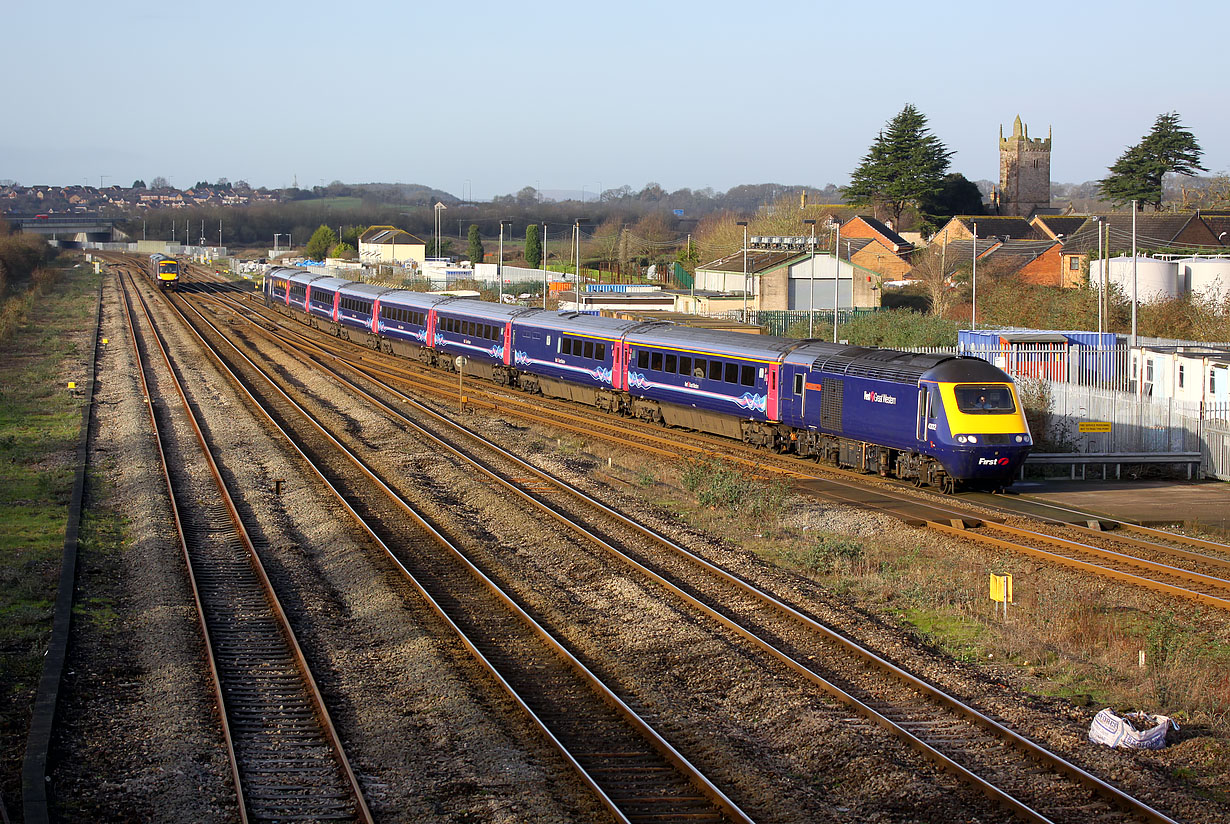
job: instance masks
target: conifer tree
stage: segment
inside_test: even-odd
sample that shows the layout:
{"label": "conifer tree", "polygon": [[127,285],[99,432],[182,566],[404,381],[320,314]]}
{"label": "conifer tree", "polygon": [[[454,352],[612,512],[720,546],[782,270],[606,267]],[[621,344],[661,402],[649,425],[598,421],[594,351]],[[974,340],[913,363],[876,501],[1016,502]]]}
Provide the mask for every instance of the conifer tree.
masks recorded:
{"label": "conifer tree", "polygon": [[926,118],[911,103],[887,124],[887,130],[880,133],[852,175],[850,185],[841,189],[848,202],[856,204],[869,204],[878,209],[883,208],[894,221],[894,227],[899,228],[901,215],[907,206],[916,205],[921,199],[933,196],[941,190],[952,154],[937,137],[928,131]]}
{"label": "conifer tree", "polygon": [[1158,116],[1150,133],[1138,144],[1127,149],[1109,170],[1109,176],[1099,181],[1102,196],[1116,205],[1137,201],[1137,208],[1142,209],[1147,203],[1158,209],[1162,205],[1164,174],[1175,173],[1189,176],[1207,169],[1200,165],[1202,150],[1192,133],[1180,124],[1178,113],[1172,112]]}
{"label": "conifer tree", "polygon": [[467,253],[470,260],[474,264],[478,264],[484,262],[484,250],[478,226],[472,223],[468,230],[468,242]]}

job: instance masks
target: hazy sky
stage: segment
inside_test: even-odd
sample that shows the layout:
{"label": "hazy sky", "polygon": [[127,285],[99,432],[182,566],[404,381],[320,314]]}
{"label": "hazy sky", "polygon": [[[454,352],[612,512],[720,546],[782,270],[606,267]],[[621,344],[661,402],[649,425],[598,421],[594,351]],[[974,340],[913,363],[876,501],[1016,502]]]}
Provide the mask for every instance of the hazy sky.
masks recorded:
{"label": "hazy sky", "polygon": [[196,3],[71,2],[7,4],[0,62],[0,177],[24,184],[121,183],[163,175],[176,187],[221,177],[272,187],[345,181],[419,183],[477,199],[534,188],[593,192],[622,185],[727,189],[740,183],[844,184],[880,128],[910,102],[954,154],[951,167],[972,179],[998,179],[998,132],[1020,114],[1035,137],[1053,127],[1052,179],[1060,183],[1095,179],[1164,112],[1176,110],[1204,148],[1204,163],[1213,173],[1230,169],[1230,121],[1224,59],[1230,40],[1230,5],[1224,1],[1028,3],[950,2],[741,2],[678,0],[594,2],[451,2],[277,3],[225,0]]}

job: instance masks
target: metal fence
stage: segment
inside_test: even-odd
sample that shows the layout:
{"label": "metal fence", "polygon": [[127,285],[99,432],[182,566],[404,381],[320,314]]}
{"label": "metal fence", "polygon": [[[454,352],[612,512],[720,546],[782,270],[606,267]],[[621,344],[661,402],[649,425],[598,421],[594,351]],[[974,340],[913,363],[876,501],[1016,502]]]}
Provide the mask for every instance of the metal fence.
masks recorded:
{"label": "metal fence", "polygon": [[[832,324],[834,313],[832,309],[802,310],[757,310],[749,308],[746,313],[740,309],[708,313],[708,317],[724,320],[743,322],[764,328],[767,334],[784,336],[792,326],[806,327],[810,316],[813,322]],[[879,309],[839,309],[838,314],[838,325],[848,323],[858,317],[875,313]]]}

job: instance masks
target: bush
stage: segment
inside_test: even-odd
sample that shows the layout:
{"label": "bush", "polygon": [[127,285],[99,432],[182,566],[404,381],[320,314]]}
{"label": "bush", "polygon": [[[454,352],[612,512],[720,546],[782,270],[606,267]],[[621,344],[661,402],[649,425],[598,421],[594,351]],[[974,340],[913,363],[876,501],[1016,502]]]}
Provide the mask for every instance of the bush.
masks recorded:
{"label": "bush", "polygon": [[681,476],[681,482],[686,490],[696,495],[698,504],[756,518],[766,517],[778,513],[786,500],[787,488],[785,483],[779,480],[764,479],[718,458],[704,457],[686,461]]}
{"label": "bush", "polygon": [[825,535],[816,539],[816,543],[808,550],[802,564],[810,570],[821,573],[829,573],[840,567],[847,568],[863,556],[863,546],[855,541],[835,535]]}

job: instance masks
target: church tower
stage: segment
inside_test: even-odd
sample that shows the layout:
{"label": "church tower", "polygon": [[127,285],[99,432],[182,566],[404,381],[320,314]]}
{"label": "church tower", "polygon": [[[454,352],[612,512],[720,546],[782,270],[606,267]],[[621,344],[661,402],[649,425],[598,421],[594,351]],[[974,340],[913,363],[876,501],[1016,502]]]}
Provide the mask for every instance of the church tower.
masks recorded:
{"label": "church tower", "polygon": [[1036,209],[1047,209],[1050,205],[1050,175],[1051,135],[1049,129],[1047,139],[1030,139],[1027,130],[1018,114],[1014,122],[1012,135],[1006,139],[1000,126],[1000,215],[1029,217]]}

